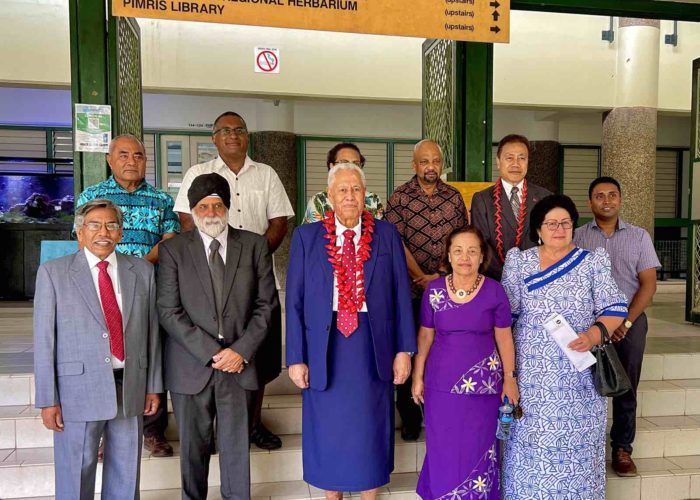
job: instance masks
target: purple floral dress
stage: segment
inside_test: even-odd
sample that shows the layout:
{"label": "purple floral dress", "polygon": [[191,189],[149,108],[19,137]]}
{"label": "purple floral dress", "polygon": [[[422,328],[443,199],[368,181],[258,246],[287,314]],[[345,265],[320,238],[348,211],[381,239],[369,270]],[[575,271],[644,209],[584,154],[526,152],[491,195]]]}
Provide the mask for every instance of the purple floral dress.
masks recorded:
{"label": "purple floral dress", "polygon": [[511,327],[511,311],[507,296],[499,283],[487,277],[475,297],[469,303],[457,304],[450,299],[444,277],[430,283],[424,294],[421,309],[421,326],[435,329],[435,335],[426,364],[424,380],[425,394],[426,455],[416,491],[423,499],[500,499],[498,453],[496,431],[503,377],[501,361],[496,348],[494,327]]}

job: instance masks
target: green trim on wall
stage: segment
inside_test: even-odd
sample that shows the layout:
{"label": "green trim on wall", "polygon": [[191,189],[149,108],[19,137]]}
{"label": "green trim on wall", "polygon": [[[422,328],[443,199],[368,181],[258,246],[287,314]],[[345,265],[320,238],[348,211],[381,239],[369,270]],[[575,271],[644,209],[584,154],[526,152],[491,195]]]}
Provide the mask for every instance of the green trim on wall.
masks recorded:
{"label": "green trim on wall", "polygon": [[465,108],[464,127],[463,133],[456,137],[464,137],[465,146],[465,156],[461,164],[462,174],[458,180],[482,182],[490,179],[491,163],[492,123],[493,105],[492,101],[493,73],[493,44],[469,42],[463,44],[464,50],[463,78],[464,82],[464,100],[462,104]]}
{"label": "green trim on wall", "polygon": [[296,161],[297,167],[296,171],[297,189],[297,199],[295,200],[296,208],[296,224],[300,226],[303,220],[306,208],[305,163],[306,156],[305,153],[305,144],[306,140],[301,136],[297,136],[296,141]]}
{"label": "green trim on wall", "polygon": [[[108,93],[107,44],[107,18],[106,3],[102,1],[69,0],[69,11],[71,58],[72,103],[99,104],[109,104]],[[107,178],[108,172],[103,153],[82,153],[74,152],[74,188],[76,194],[82,192],[84,186],[92,185]],[[73,117],[73,108],[70,113]]]}
{"label": "green trim on wall", "polygon": [[511,10],[539,11],[588,15],[630,17],[649,19],[665,19],[696,22],[700,21],[700,4],[695,3],[666,0],[511,0]]}
{"label": "green trim on wall", "polygon": [[[387,164],[386,171],[387,189],[387,193],[390,193],[389,189],[394,187],[394,170],[395,166],[394,157],[394,142],[387,142]],[[384,203],[386,204],[386,199]]]}

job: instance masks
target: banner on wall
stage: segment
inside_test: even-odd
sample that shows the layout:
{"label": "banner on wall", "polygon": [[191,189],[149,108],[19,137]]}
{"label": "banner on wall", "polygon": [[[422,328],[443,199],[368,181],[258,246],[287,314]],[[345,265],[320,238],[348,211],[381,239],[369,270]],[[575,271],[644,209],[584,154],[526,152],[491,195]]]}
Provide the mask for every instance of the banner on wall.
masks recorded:
{"label": "banner on wall", "polygon": [[82,104],[76,103],[74,108],[75,112],[74,121],[75,127],[74,150],[80,152],[91,152],[108,153],[112,134],[111,127],[111,105],[98,105]]}
{"label": "banner on wall", "polygon": [[221,23],[328,31],[445,39],[498,43],[509,42],[510,0],[187,0],[112,0],[112,15],[121,16]]}

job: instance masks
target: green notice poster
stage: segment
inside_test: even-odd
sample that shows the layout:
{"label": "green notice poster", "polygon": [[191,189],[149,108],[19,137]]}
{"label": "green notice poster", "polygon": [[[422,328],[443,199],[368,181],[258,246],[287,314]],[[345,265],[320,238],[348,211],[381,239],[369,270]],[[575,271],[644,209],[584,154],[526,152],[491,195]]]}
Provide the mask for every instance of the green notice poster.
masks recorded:
{"label": "green notice poster", "polygon": [[84,152],[98,152],[107,153],[111,139],[111,106],[107,105],[93,105],[76,103],[74,120],[75,128],[75,151]]}

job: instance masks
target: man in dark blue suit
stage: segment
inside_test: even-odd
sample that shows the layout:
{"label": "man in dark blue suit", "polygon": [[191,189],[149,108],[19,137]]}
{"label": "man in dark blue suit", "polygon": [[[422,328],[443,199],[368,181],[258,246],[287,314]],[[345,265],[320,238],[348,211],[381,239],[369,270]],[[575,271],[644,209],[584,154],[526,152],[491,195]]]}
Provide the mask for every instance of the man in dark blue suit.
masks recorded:
{"label": "man in dark blue suit", "polygon": [[394,435],[393,384],[402,384],[410,374],[411,365],[410,356],[417,350],[411,303],[409,278],[402,243],[395,227],[364,212],[365,178],[360,167],[349,162],[335,165],[329,172],[329,195],[334,211],[323,221],[298,227],[293,235],[286,289],[286,358],[290,377],[303,391],[303,460],[305,481],[326,491],[326,498],[342,498],[342,491],[361,491],[364,499],[374,498],[379,487],[387,483],[393,467]]}

